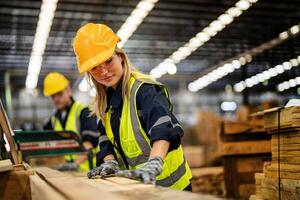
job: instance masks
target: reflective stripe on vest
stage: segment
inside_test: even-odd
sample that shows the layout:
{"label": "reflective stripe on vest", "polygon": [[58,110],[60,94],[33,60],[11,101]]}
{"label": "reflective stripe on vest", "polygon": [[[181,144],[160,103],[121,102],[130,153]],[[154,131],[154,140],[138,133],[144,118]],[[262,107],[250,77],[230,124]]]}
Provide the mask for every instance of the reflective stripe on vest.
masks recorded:
{"label": "reflective stripe on vest", "polygon": [[68,114],[65,125],[65,128],[63,128],[61,122],[54,116],[51,117],[51,123],[54,130],[58,131],[67,130],[72,131],[76,133],[81,137],[79,133],[80,131],[80,116],[81,112],[86,106],[76,101],[75,100]]}
{"label": "reflective stripe on vest", "polygon": [[[147,162],[150,155],[151,148],[149,139],[142,127],[139,120],[136,105],[136,97],[139,87],[144,83],[156,84],[157,85],[163,87],[162,85],[153,81],[142,80],[131,77],[129,82],[130,92],[130,99],[124,99],[123,104],[122,116],[120,122],[120,131],[119,135],[120,139],[121,147],[126,157],[126,159],[131,169],[137,169]],[[157,184],[163,186],[181,190],[188,186],[192,177],[192,175],[188,165],[184,158],[182,148],[180,145],[177,149],[169,152],[164,160],[164,163],[162,173],[156,177],[157,181]],[[112,131],[110,122],[111,114],[111,108],[106,114],[105,127],[108,138],[114,145],[114,136]],[[162,123],[166,123],[171,118],[164,117],[156,123],[159,125]],[[115,147],[115,153],[116,153],[118,162],[120,162],[121,157]],[[173,127],[179,126],[179,124],[173,124]],[[165,90],[167,98],[169,97],[167,91]]]}
{"label": "reflective stripe on vest", "polygon": [[[80,138],[82,138],[80,132],[80,115],[83,109],[87,107],[85,105],[78,102],[79,101],[74,101],[74,102],[67,116],[65,127],[66,128],[63,128],[61,122],[54,116],[51,117],[51,122],[52,126],[55,131],[61,131],[66,130],[75,132],[79,137]],[[80,170],[85,171],[91,170],[90,169],[88,159],[81,164],[80,165]],[[79,156],[77,155],[66,155],[65,158],[66,161],[73,161]],[[96,166],[96,159],[93,159],[93,165]],[[96,133],[87,132],[84,134],[91,134],[95,135]],[[96,153],[96,149],[93,149],[94,154]]]}

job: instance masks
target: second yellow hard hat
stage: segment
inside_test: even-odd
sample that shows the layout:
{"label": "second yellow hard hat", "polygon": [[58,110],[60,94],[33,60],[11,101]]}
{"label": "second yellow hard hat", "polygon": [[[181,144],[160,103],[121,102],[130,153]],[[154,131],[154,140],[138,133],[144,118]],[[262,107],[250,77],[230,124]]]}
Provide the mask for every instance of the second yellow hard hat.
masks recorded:
{"label": "second yellow hard hat", "polygon": [[79,29],[74,39],[73,46],[77,61],[78,69],[79,72],[82,73],[86,72],[109,59],[113,54],[115,50],[117,43],[122,40],[113,32],[111,28],[103,24],[88,23]]}
{"label": "second yellow hard hat", "polygon": [[61,74],[57,72],[52,72],[48,74],[47,74],[44,80],[44,96],[50,96],[54,94],[64,90],[69,85],[69,81]]}

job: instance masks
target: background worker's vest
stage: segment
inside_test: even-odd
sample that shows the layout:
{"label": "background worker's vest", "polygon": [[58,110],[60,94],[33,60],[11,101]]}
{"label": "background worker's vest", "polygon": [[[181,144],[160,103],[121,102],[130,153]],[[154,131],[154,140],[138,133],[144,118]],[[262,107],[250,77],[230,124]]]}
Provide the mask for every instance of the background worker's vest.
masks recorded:
{"label": "background worker's vest", "polygon": [[[169,101],[169,96],[165,87],[161,84],[151,79],[147,76],[133,71],[133,76],[131,77],[129,82],[130,92],[130,99],[124,98],[122,112],[120,122],[120,144],[124,153],[130,169],[138,169],[146,163],[150,155],[151,147],[149,139],[142,127],[137,113],[136,100],[137,92],[142,84],[147,83],[156,85],[162,88],[165,92],[167,98]],[[168,153],[164,160],[164,163],[162,173],[156,177],[158,186],[159,185],[175,189],[182,190],[188,186],[192,177],[191,171],[184,157],[181,145],[178,148]],[[105,124],[106,133],[109,140],[115,145],[114,138],[110,122],[111,116],[111,107],[106,115]],[[172,122],[169,116],[163,116],[154,124],[158,125],[169,121]],[[124,163],[117,149],[118,147],[115,150],[120,168],[125,168]],[[173,124],[173,126],[181,126],[178,124]],[[170,105],[170,110],[172,110],[171,103]]]}
{"label": "background worker's vest", "polygon": [[[66,120],[65,129],[63,127],[60,121],[54,116],[55,115],[51,116],[51,124],[55,131],[60,131],[65,130],[72,131],[78,134],[80,134],[79,135],[81,139],[80,132],[80,115],[83,109],[87,107],[85,105],[78,102],[79,101],[74,101],[74,102],[70,110]],[[89,171],[90,169],[88,160],[87,160],[83,162],[79,167],[81,171]],[[75,155],[67,155],[66,157],[65,155],[65,160],[71,162],[69,161],[74,161],[74,160],[79,157]],[[93,161],[93,166],[95,166],[96,162],[95,155]]]}

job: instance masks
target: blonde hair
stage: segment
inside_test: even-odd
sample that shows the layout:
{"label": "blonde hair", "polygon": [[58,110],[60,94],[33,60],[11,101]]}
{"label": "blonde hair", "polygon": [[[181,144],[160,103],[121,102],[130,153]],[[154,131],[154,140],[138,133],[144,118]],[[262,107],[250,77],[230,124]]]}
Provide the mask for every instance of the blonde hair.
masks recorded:
{"label": "blonde hair", "polygon": [[[99,83],[88,73],[86,73],[90,84],[93,85],[96,90],[96,95],[92,102],[90,106],[91,114],[97,116],[102,122],[104,126],[105,124],[105,110],[107,105],[106,101],[107,101],[106,93],[107,87]],[[122,49],[116,48],[115,53],[122,58],[123,73],[122,80],[122,97],[123,99],[128,98],[129,100],[130,91],[129,84],[129,80],[131,76],[132,72],[136,72],[137,71],[131,64],[124,50]],[[92,82],[93,84],[90,83]]]}

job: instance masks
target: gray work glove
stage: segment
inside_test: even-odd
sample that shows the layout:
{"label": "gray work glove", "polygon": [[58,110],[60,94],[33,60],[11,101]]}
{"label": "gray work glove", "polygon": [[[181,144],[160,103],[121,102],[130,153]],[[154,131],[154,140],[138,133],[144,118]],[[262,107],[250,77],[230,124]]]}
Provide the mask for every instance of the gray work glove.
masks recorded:
{"label": "gray work glove", "polygon": [[77,171],[79,167],[76,163],[72,162],[67,162],[69,163],[64,163],[58,166],[57,169],[57,170],[62,171]]}
{"label": "gray work glove", "polygon": [[87,173],[87,177],[90,178],[92,178],[98,175],[102,177],[112,174],[115,174],[119,169],[118,162],[115,160],[107,160],[98,167],[95,168],[91,170]]}
{"label": "gray work glove", "polygon": [[156,180],[156,176],[158,176],[162,171],[163,164],[163,160],[159,157],[155,157],[153,158],[148,160],[145,164],[145,165],[140,168],[136,170],[121,170],[116,173],[116,176],[124,177],[137,180],[141,180],[141,182],[148,184],[154,184],[155,186]]}

